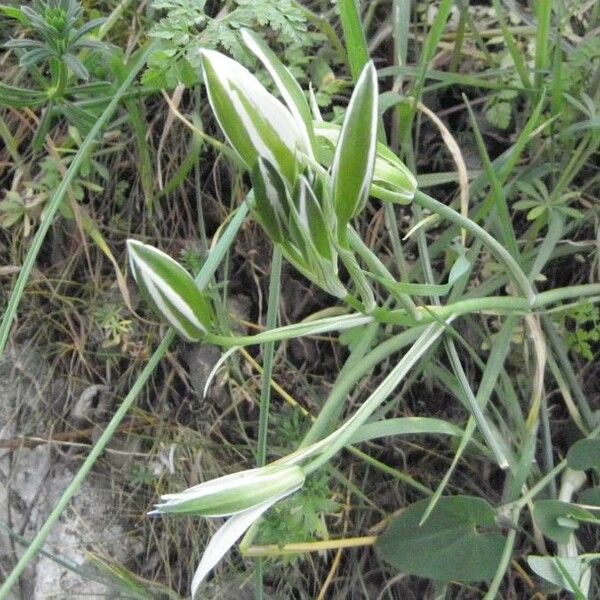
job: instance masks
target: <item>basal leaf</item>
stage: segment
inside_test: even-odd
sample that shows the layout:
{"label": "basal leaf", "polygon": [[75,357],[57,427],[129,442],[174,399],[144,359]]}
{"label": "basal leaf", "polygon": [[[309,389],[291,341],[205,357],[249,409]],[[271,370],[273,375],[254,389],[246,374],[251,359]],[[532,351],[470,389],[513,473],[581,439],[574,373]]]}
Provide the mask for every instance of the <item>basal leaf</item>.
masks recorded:
{"label": "basal leaf", "polygon": [[592,468],[600,470],[600,439],[592,438],[578,441],[569,448],[567,455],[567,460],[569,467],[575,470],[586,470]]}
{"label": "basal leaf", "polygon": [[489,504],[480,498],[464,496],[442,497],[422,527],[419,523],[429,503],[429,499],[424,499],[409,506],[399,517],[394,520],[377,542],[377,548],[385,560],[403,572],[440,581],[459,581],[470,582],[491,580],[495,573],[503,551],[505,540],[495,521],[495,511]]}
{"label": "basal leaf", "polygon": [[545,536],[558,543],[563,544],[568,543],[571,536],[574,531],[578,526],[578,521],[594,521],[594,515],[585,509],[569,503],[551,499],[536,501],[533,506],[533,517],[536,524]]}

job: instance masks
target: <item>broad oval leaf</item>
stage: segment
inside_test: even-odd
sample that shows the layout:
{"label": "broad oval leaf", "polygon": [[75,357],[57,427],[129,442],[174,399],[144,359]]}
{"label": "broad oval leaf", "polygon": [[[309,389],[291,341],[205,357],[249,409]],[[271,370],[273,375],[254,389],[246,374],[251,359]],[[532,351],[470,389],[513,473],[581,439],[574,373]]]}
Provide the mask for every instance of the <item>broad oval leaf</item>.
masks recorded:
{"label": "broad oval leaf", "polygon": [[595,521],[594,515],[587,510],[567,502],[551,499],[536,501],[533,506],[533,518],[536,524],[545,536],[560,544],[567,544],[571,536],[578,526],[580,521]]}
{"label": "broad oval leaf", "polygon": [[[556,557],[531,555],[527,557],[527,562],[530,568],[540,577],[552,584],[576,594],[579,590],[573,588],[569,580],[570,579],[578,585],[587,566],[583,560],[579,557]],[[564,572],[568,573],[569,577],[565,576]]]}
{"label": "broad oval leaf", "polygon": [[349,220],[360,212],[366,202],[371,184],[375,162],[378,109],[378,87],[376,70],[371,60],[363,69],[349,103],[333,159],[332,170],[332,196],[333,204],[338,221],[338,231],[343,233]]}
{"label": "broad oval leaf", "polygon": [[592,468],[600,471],[600,439],[592,438],[584,439],[578,441],[569,448],[567,455],[567,461],[570,468],[576,470],[586,470]]}
{"label": "broad oval leaf", "polygon": [[216,51],[210,50],[201,50],[202,62],[209,101],[217,120],[227,139],[245,163],[249,169],[253,168],[258,158],[261,157],[271,162],[290,183],[294,182],[297,170],[296,156],[298,151],[308,152],[304,135],[290,112],[280,101],[267,91],[254,75],[234,60]]}
{"label": "broad oval leaf", "polygon": [[377,548],[385,560],[403,572],[440,581],[456,581],[471,582],[492,580],[503,552],[505,539],[495,521],[495,510],[481,498],[465,496],[441,497],[425,523],[418,526],[430,500],[424,499],[409,506],[399,517],[394,520],[377,542]]}
{"label": "broad oval leaf", "polygon": [[127,242],[129,261],[134,278],[141,292],[157,314],[168,322],[180,335],[191,341],[197,341],[205,334],[212,322],[212,310],[209,302],[190,274],[172,258],[160,250],[129,238]]}

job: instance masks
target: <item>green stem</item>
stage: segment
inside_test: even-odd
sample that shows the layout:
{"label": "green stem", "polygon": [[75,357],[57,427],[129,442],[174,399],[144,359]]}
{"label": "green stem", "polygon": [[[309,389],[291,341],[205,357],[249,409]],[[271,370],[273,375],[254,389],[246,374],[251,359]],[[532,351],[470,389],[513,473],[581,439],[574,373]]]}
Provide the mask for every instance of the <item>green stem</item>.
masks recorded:
{"label": "green stem", "polygon": [[[363,241],[356,231],[348,227],[348,239],[350,246],[362,259],[365,263],[367,267],[377,274],[394,282],[394,278],[387,268]],[[397,300],[415,320],[419,320],[421,316],[415,304],[410,296],[404,293],[394,294],[394,296]]]}
{"label": "green stem", "polygon": [[225,347],[254,345],[294,338],[300,336],[316,335],[333,331],[340,331],[373,322],[373,317],[362,315],[352,314],[322,319],[314,322],[295,324],[266,331],[254,335],[242,336],[227,336],[212,334],[207,334],[204,338],[204,342]]}
{"label": "green stem", "polygon": [[586,426],[590,429],[596,425],[598,420],[591,407],[582,389],[567,353],[564,342],[557,330],[555,325],[549,317],[545,316],[542,319],[542,326],[548,338],[557,362],[572,391]]}
{"label": "green stem", "polygon": [[[167,351],[175,336],[175,331],[169,330],[140,374],[138,378],[76,474],[63,493],[42,527],[38,532],[6,580],[0,588],[0,600],[4,600],[27,566],[41,548],[52,529],[76,492],[116,431],[137,397]],[[216,245],[196,279],[197,284],[202,288],[206,286],[221,262],[245,218],[248,212],[248,206],[245,202],[239,208],[227,227],[222,237]]]}
{"label": "green stem", "polygon": [[508,251],[494,238],[482,228],[474,222],[458,213],[451,208],[438,201],[417,189],[414,200],[418,205],[431,211],[443,217],[457,225],[465,229],[482,242],[495,255],[498,260],[504,264],[513,277],[518,287],[531,303],[533,303],[536,295],[534,290],[526,275],[518,264]]}
{"label": "green stem", "polygon": [[556,465],[552,470],[547,473],[527,492],[517,500],[511,503],[511,505],[519,509],[524,507],[559,475],[567,466],[567,462],[566,459]]}
{"label": "green stem", "polygon": [[376,459],[356,448],[351,446],[346,449],[354,455],[373,467],[410,486],[427,496],[431,496],[433,493],[431,489],[416,480],[409,475],[382,462]]}
{"label": "green stem", "polygon": [[151,44],[141,53],[130,69],[129,73],[84,140],[45,210],[45,215],[35,235],[16,282],[0,325],[0,356],[3,355],[18,307],[36,260],[46,236],[56,214],[71,185],[101,132],[116,109],[123,96],[131,85],[145,64],[155,45]]}
{"label": "green stem", "polygon": [[[380,363],[391,355],[414,342],[423,331],[425,327],[416,327],[392,337],[379,345],[363,356],[364,348],[357,347],[352,354],[340,372],[330,393],[322,408],[299,447],[304,448],[324,438],[332,430],[332,423],[336,426],[342,410],[343,404],[352,389],[362,377],[366,376]],[[366,331],[360,341],[361,346],[364,343],[369,344],[378,333],[378,329]]]}
{"label": "green stem", "polygon": [[435,343],[445,330],[447,323],[435,323],[426,328],[426,329],[390,372],[382,382],[360,407],[351,418],[346,421],[343,425],[318,444],[325,449],[303,468],[307,475],[315,471],[324,465],[346,445],[353,434],[389,396],[412,368]]}
{"label": "green stem", "polygon": [[[495,573],[494,577],[486,594],[483,600],[494,600],[498,592],[501,583],[512,559],[514,543],[516,538],[517,531],[516,528],[511,528],[508,533],[506,539],[502,555]],[[512,512],[512,519],[515,524],[518,521],[520,509],[515,508]]]}
{"label": "green stem", "polygon": [[50,91],[48,95],[49,99],[61,99],[64,95],[66,87],[67,82],[68,72],[66,64],[60,59],[56,59],[56,78],[55,82]]}
{"label": "green stem", "polygon": [[[462,390],[469,410],[486,442],[488,447],[492,452],[500,468],[507,468],[509,464],[504,452],[486,417],[471,388],[454,343],[451,337],[447,337],[444,341],[446,352],[456,378]],[[425,281],[431,285],[436,284],[435,280],[425,234],[421,227],[417,233],[418,247]],[[420,206],[414,206],[415,218],[420,221],[423,217]],[[432,294],[430,299],[434,305],[441,306],[439,296]]]}
{"label": "green stem", "polygon": [[[270,382],[273,368],[274,348],[274,340],[264,343],[263,350],[263,367],[260,403],[257,455],[257,466],[262,466],[266,464],[267,439],[271,388]],[[282,254],[276,245],[273,251],[266,323],[267,328],[272,329],[276,327],[280,295],[282,262]]]}
{"label": "green stem", "polygon": [[[273,370],[274,348],[274,341],[263,344],[263,366],[260,399],[257,452],[257,466],[262,466],[266,464],[268,428],[271,394],[271,387],[270,383]],[[282,255],[277,245],[273,249],[266,323],[267,328],[271,329],[276,328],[280,296],[282,261]],[[263,578],[264,574],[264,566],[263,561],[259,559],[256,566],[255,577],[255,594],[257,600],[262,600],[264,596]]]}
{"label": "green stem", "polygon": [[600,295],[600,284],[590,284],[586,285],[566,287],[537,294],[532,304],[523,297],[497,296],[469,298],[445,305],[416,307],[422,317],[417,322],[405,310],[391,310],[376,308],[371,315],[353,314],[331,317],[311,322],[295,324],[247,336],[230,336],[206,334],[204,342],[224,347],[243,346],[262,344],[271,341],[279,341],[302,336],[308,336],[349,329],[374,322],[378,322],[410,327],[417,325],[425,325],[461,315],[482,313],[501,314],[527,314],[534,310],[539,310],[559,301]]}

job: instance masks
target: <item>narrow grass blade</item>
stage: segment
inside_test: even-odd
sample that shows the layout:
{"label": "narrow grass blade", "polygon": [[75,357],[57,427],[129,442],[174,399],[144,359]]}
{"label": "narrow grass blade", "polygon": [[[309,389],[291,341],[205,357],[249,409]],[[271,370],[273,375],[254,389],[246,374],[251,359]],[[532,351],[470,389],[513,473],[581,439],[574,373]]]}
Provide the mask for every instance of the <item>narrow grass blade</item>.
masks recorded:
{"label": "narrow grass blade", "polygon": [[357,430],[366,422],[369,417],[389,396],[412,368],[435,343],[445,330],[445,324],[435,323],[426,328],[420,336],[382,382],[353,415],[345,423],[326,438],[316,443],[311,453],[311,447],[305,448],[301,451],[305,453],[303,461],[316,454],[315,459],[304,467],[306,474],[312,473],[330,460],[341,448],[345,446]]}
{"label": "narrow grass blade", "polygon": [[513,60],[517,72],[521,81],[524,90],[531,88],[531,83],[528,69],[525,63],[522,53],[518,48],[515,40],[506,22],[505,13],[500,0],[492,0],[492,4],[501,29],[504,40]]}
{"label": "narrow grass blade", "polygon": [[421,61],[419,65],[416,79],[414,84],[412,96],[414,97],[414,101],[411,107],[407,119],[402,125],[402,134],[401,139],[406,140],[408,136],[416,111],[417,104],[421,99],[429,65],[433,57],[442,35],[453,4],[453,0],[441,0],[435,16],[433,24],[429,32],[421,54]]}
{"label": "narrow grass blade", "polygon": [[366,424],[360,427],[348,441],[349,445],[383,437],[403,435],[446,435],[455,437],[462,436],[464,432],[458,427],[446,421],[439,419],[427,417],[404,417],[384,420]]}
{"label": "narrow grass blade", "polygon": [[35,235],[16,282],[0,325],[0,357],[3,354],[20,301],[38,255],[47,233],[62,202],[88,156],[99,135],[110,119],[124,95],[128,90],[143,67],[153,50],[154,45],[150,45],[137,55],[135,61],[131,66],[128,74],[84,140],[70,164],[66,174],[63,178],[51,199],[46,206],[45,215]]}
{"label": "narrow grass blade", "polygon": [[[510,347],[510,341],[517,323],[516,317],[510,317],[503,326],[497,338],[493,351],[490,356],[481,377],[481,384],[477,392],[476,401],[480,407],[484,409],[492,394]],[[422,517],[422,523],[426,520],[442,495],[475,430],[476,424],[475,418],[471,415],[452,462],[430,500],[427,508]]]}
{"label": "narrow grass blade", "polygon": [[415,196],[415,200],[421,207],[429,209],[465,229],[487,246],[490,250],[503,264],[514,279],[516,284],[522,292],[528,299],[531,304],[535,299],[535,293],[527,277],[519,265],[508,251],[487,232],[473,221],[464,217],[449,207],[428,196],[417,189]]}
{"label": "narrow grass blade", "polygon": [[473,111],[467,97],[463,93],[463,100],[467,108],[471,125],[485,172],[489,180],[492,195],[494,199],[502,240],[513,257],[518,260],[519,252],[516,237],[512,224],[511,218],[503,188],[494,169],[486,148],[483,138],[480,131]]}
{"label": "narrow grass blade", "polygon": [[537,24],[536,35],[535,66],[536,71],[535,76],[535,85],[536,89],[540,90],[542,81],[544,75],[543,71],[548,68],[551,49],[550,29],[552,16],[552,7],[553,3],[549,0],[540,0],[535,3]]}
{"label": "narrow grass blade", "polygon": [[369,56],[365,34],[362,26],[359,9],[359,4],[357,0],[339,0],[337,1],[349,61],[353,80],[357,81],[361,72],[369,60]]}
{"label": "narrow grass blade", "polygon": [[[43,525],[0,588],[0,600],[4,600],[23,572],[39,551],[58,520],[72,498],[77,492],[93,466],[104,450],[146,383],[166,353],[169,347],[175,338],[175,334],[172,330],[167,333],[142,371],[138,378],[106,427],[74,477],[66,488]],[[240,207],[228,225],[224,233],[207,259],[196,280],[197,285],[202,288],[208,284],[233,241],[247,214],[248,208],[245,202]]]}

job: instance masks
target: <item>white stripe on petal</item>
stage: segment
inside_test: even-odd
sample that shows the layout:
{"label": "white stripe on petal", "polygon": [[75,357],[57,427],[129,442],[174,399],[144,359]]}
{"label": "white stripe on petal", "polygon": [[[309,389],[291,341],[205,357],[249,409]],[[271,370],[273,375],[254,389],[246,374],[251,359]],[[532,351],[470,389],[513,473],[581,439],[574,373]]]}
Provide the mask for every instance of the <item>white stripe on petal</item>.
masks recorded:
{"label": "white stripe on petal", "polygon": [[280,466],[267,465],[267,466],[254,468],[236,472],[207,481],[187,489],[179,493],[162,495],[160,499],[169,500],[185,497],[189,500],[189,496],[201,498],[207,495],[238,488],[241,486],[248,486],[261,485],[288,475],[290,470]]}
{"label": "white stripe on petal", "polygon": [[[314,158],[308,132],[304,120],[296,103],[269,58],[263,51],[261,47],[247,30],[242,29],[242,37],[246,46],[258,57],[271,76],[300,130],[303,140],[304,148],[310,158]],[[286,66],[282,65],[283,68],[287,70]]]}
{"label": "white stripe on petal", "polygon": [[190,335],[186,333],[186,328],[179,318],[173,313],[164,301],[161,294],[160,294],[153,281],[143,277],[148,292],[152,298],[160,312],[170,325],[174,327],[176,330],[187,338]]}
{"label": "white stripe on petal", "polygon": [[298,486],[264,502],[259,505],[234,516],[227,520],[213,536],[206,548],[200,563],[194,575],[191,586],[192,599],[196,595],[201,584],[205,578],[226,553],[255,521],[259,519],[270,507],[280,500],[294,492],[302,486]]}
{"label": "white stripe on petal", "polygon": [[[374,90],[374,101],[373,99],[374,108],[370,115],[371,119],[371,125],[372,137],[368,142],[369,150],[366,162],[369,167],[364,179],[361,191],[361,197],[367,196],[371,184],[375,163],[377,144],[378,108],[378,88],[377,73],[372,63],[371,63],[364,74],[364,78],[370,77],[372,86]],[[360,78],[356,86],[361,85]]]}
{"label": "white stripe on petal", "polygon": [[[242,123],[241,127],[245,130],[249,137],[252,144],[256,150],[257,155],[267,160],[273,164],[279,165],[271,150],[266,144],[255,126],[252,118],[248,114],[244,105],[240,100],[238,90],[230,90],[230,98],[235,108]],[[230,144],[234,145],[231,140]],[[226,136],[225,129],[223,130]]]}
{"label": "white stripe on petal", "polygon": [[[207,329],[200,321],[184,298],[175,292],[175,290],[163,279],[143,260],[137,263],[145,283],[150,291],[150,284],[155,289],[159,290],[181,314],[185,316],[193,326],[203,332]],[[158,307],[159,305],[155,297],[160,295],[160,294],[152,294],[152,296]],[[160,297],[161,307],[166,306]],[[167,308],[166,310],[172,315],[172,312]],[[176,321],[179,322],[177,318],[173,316]]]}
{"label": "white stripe on petal", "polygon": [[[308,153],[303,133],[287,107],[271,94],[267,90],[251,72],[234,60],[216,51],[203,49],[199,52],[212,66],[219,84],[228,94],[235,107],[242,122],[241,126],[247,131],[258,154],[273,163],[278,164],[273,158],[270,151],[266,152],[265,142],[258,133],[237,95],[241,93],[246,101],[250,102],[257,113],[269,123],[282,143],[295,155],[297,147]],[[228,129],[221,120],[219,108],[212,94],[211,86],[207,85],[208,97],[212,108],[221,128],[231,144],[235,149],[235,144],[228,134]]]}

